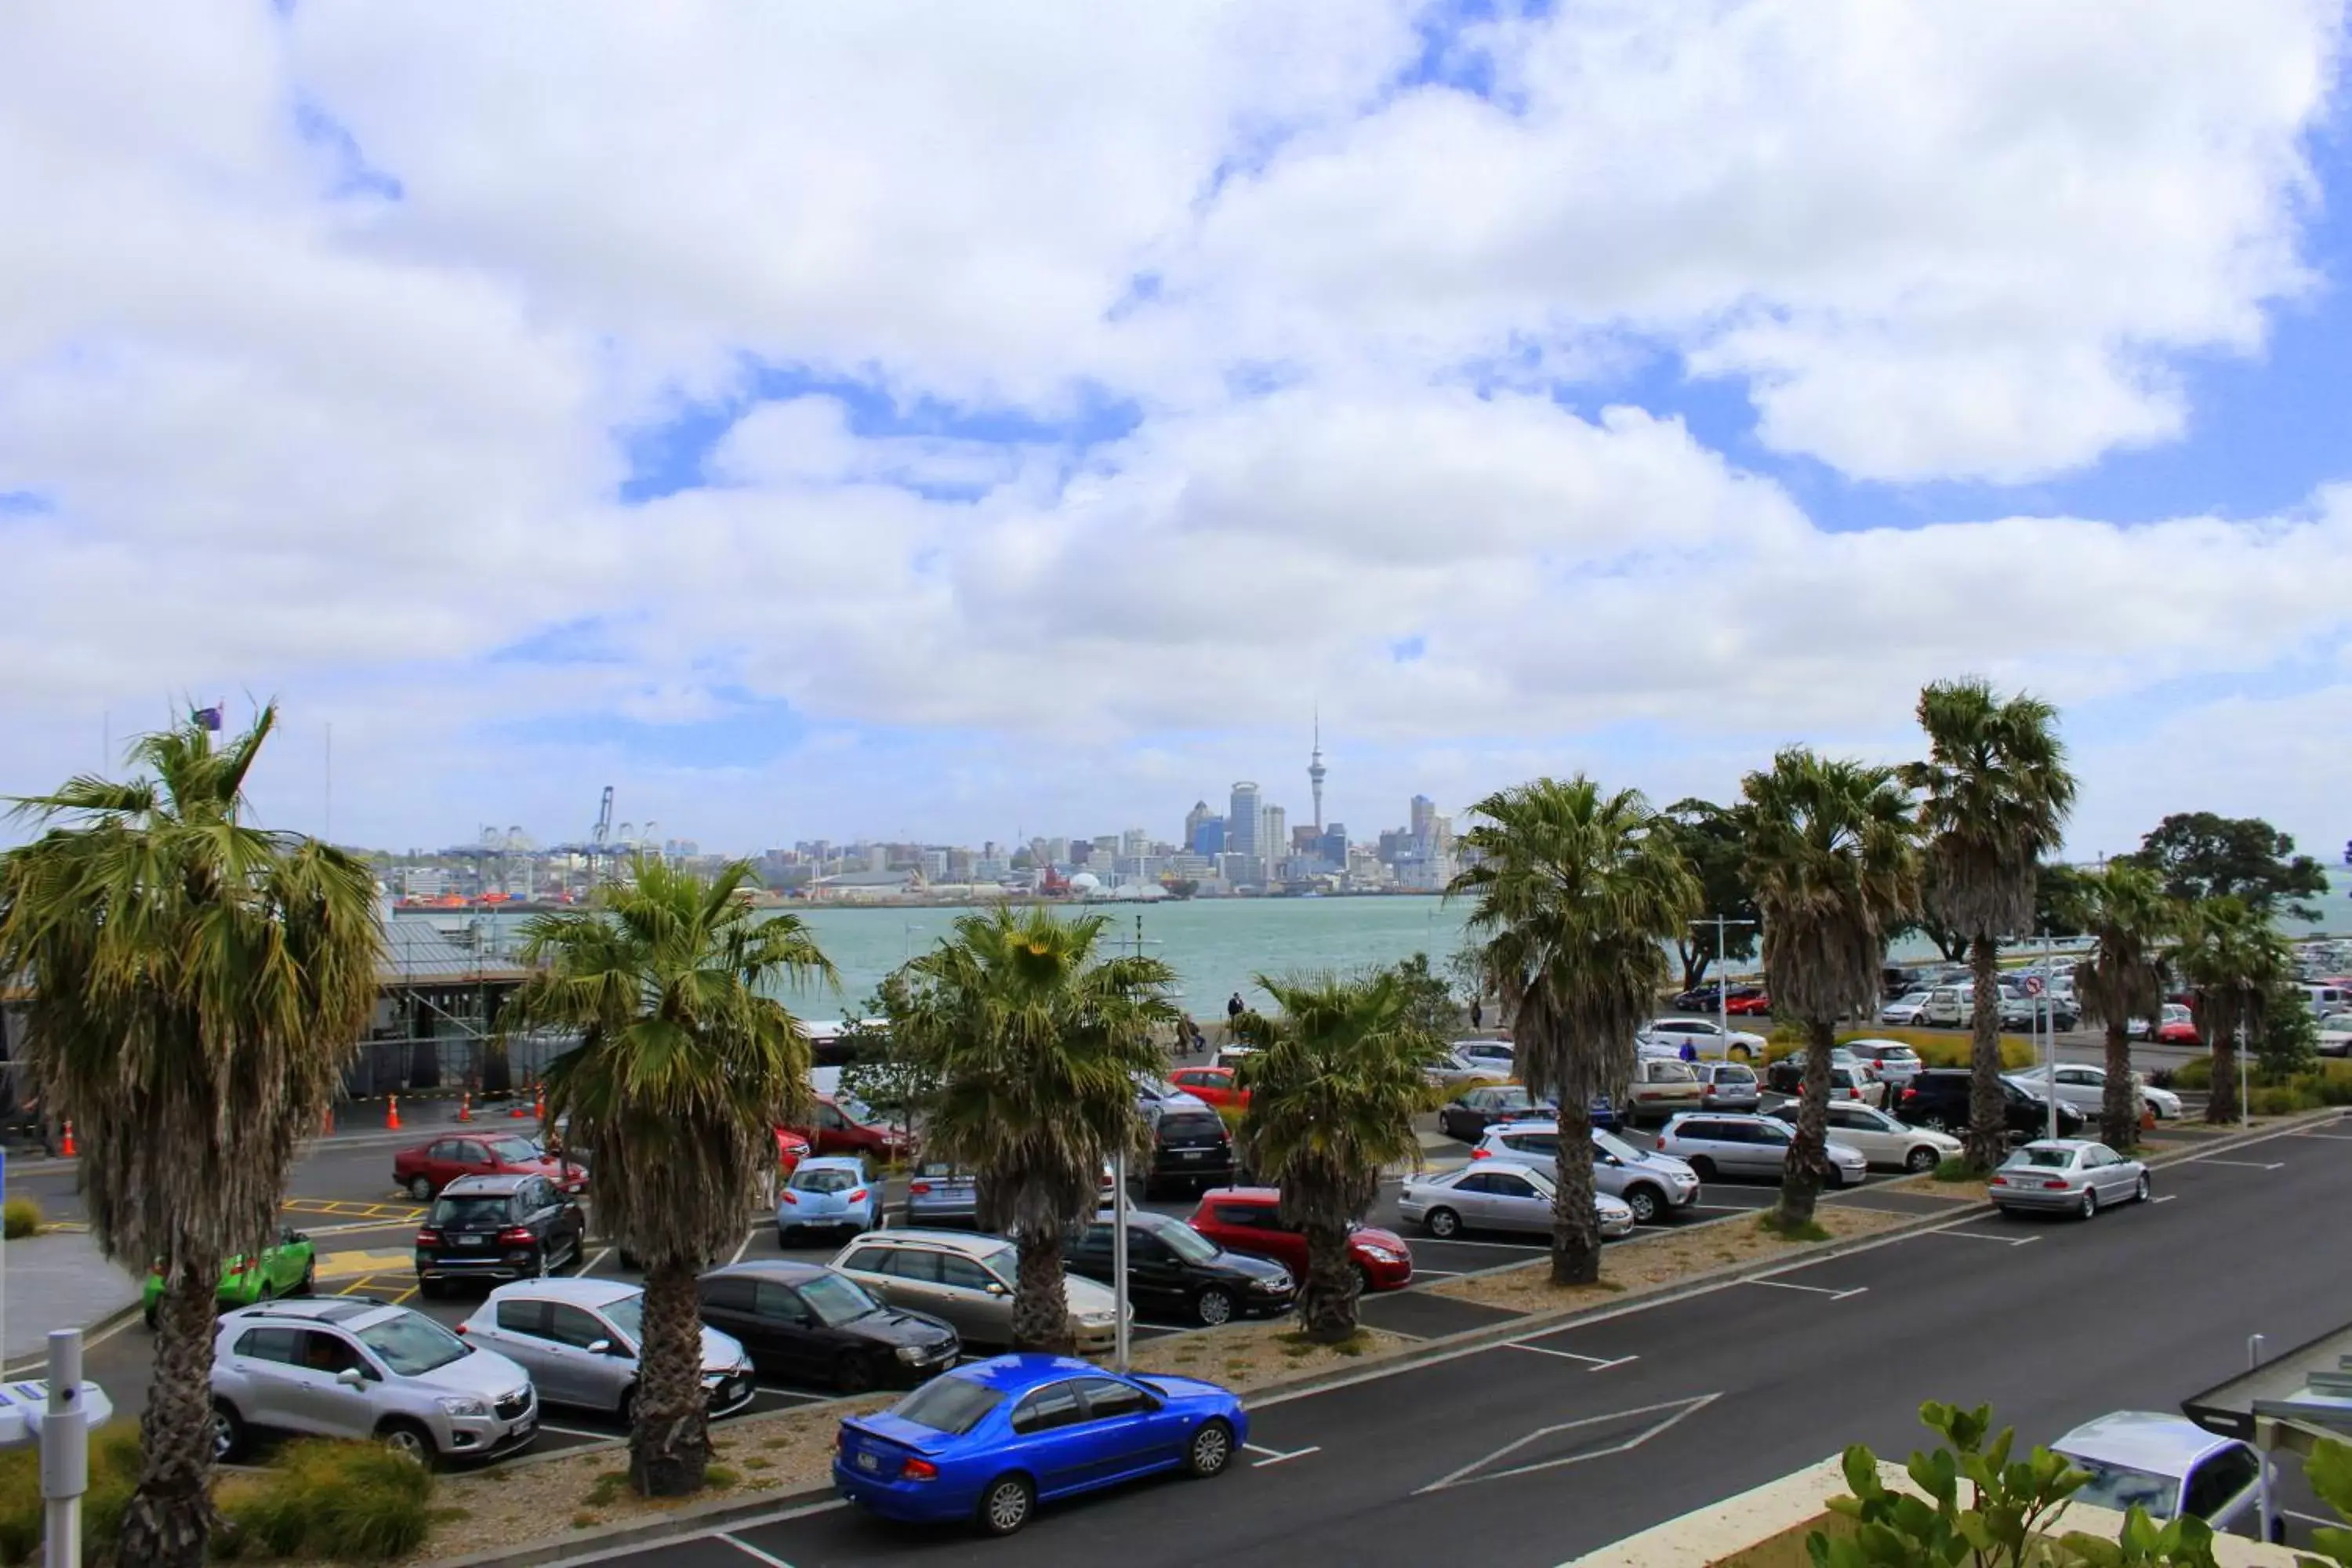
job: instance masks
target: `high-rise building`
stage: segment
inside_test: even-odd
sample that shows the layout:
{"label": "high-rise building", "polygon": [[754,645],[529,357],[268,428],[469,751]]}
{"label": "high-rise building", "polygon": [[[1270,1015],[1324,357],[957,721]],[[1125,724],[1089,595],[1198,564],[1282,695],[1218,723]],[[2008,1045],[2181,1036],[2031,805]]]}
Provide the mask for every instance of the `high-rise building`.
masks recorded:
{"label": "high-rise building", "polygon": [[1225,846],[1228,852],[1244,857],[1245,860],[1262,865],[1264,858],[1263,842],[1260,837],[1262,802],[1259,787],[1255,782],[1240,781],[1233,784],[1226,820]]}
{"label": "high-rise building", "polygon": [[1215,857],[1224,852],[1226,846],[1226,820],[1223,816],[1212,815],[1204,817],[1195,824],[1190,836],[1187,847],[1194,856]]}
{"label": "high-rise building", "polygon": [[1417,795],[1412,797],[1410,807],[1410,831],[1413,838],[1426,845],[1431,838],[1436,813],[1433,803],[1428,796]]}
{"label": "high-rise building", "polygon": [[1148,830],[1140,827],[1130,827],[1122,833],[1118,851],[1121,856],[1131,858],[1150,854],[1150,841]]}
{"label": "high-rise building", "polygon": [[1345,824],[1334,822],[1326,826],[1320,837],[1317,851],[1320,859],[1336,868],[1345,869],[1349,860]]}
{"label": "high-rise building", "polygon": [[1323,824],[1323,787],[1327,773],[1319,745],[1319,709],[1315,717],[1312,748],[1308,771],[1312,798],[1313,826],[1318,837],[1321,834]]}
{"label": "high-rise building", "polygon": [[1265,879],[1269,882],[1278,879],[1281,863],[1290,852],[1286,808],[1276,805],[1268,805],[1262,808],[1258,842],[1258,851],[1265,865]]}
{"label": "high-rise building", "polygon": [[1201,825],[1214,816],[1203,799],[1196,802],[1194,806],[1185,815],[1182,842],[1188,849],[1192,847],[1198,836]]}

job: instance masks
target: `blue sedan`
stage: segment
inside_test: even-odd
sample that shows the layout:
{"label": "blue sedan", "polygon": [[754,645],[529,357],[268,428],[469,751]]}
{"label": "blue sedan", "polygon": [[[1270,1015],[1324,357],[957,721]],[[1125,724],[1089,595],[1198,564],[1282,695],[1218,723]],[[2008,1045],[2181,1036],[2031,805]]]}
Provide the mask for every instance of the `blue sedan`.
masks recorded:
{"label": "blue sedan", "polygon": [[881,1200],[878,1184],[869,1181],[862,1159],[852,1155],[803,1158],[778,1194],[776,1221],[779,1247],[790,1247],[800,1231],[861,1234],[877,1226]]}
{"label": "blue sedan", "polygon": [[987,1535],[1008,1535],[1026,1525],[1039,1502],[1087,1491],[1153,1473],[1179,1469],[1200,1478],[1222,1473],[1248,1436],[1247,1416],[1235,1394],[1209,1383],[1170,1375],[1121,1376],[1081,1360],[1017,1353],[964,1365],[933,1379],[888,1411],[842,1421],[833,1472],[842,1496],[887,1518],[925,1522],[971,1521]]}

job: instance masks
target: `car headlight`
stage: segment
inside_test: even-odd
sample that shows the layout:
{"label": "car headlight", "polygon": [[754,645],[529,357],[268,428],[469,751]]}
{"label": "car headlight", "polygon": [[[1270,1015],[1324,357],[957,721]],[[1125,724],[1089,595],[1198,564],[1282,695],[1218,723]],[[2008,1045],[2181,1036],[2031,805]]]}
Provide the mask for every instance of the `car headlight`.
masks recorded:
{"label": "car headlight", "polygon": [[488,1415],[488,1407],[482,1399],[461,1396],[439,1396],[436,1402],[446,1415],[454,1417],[480,1417]]}
{"label": "car headlight", "polygon": [[902,1363],[909,1365],[920,1364],[930,1353],[926,1347],[915,1345],[904,1345],[897,1348],[895,1352],[896,1358]]}
{"label": "car headlight", "polygon": [[1367,1244],[1363,1248],[1366,1255],[1380,1262],[1394,1264],[1403,1261],[1402,1257],[1393,1249],[1385,1247]]}
{"label": "car headlight", "polygon": [[1253,1280],[1251,1288],[1269,1293],[1276,1293],[1292,1289],[1292,1282],[1286,1273]]}

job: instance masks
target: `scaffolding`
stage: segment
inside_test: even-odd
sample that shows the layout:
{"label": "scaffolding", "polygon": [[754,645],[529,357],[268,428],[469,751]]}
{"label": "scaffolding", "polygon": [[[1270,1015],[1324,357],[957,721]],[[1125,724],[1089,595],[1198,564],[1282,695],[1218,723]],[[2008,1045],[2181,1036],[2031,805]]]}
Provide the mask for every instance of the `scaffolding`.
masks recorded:
{"label": "scaffolding", "polygon": [[492,949],[488,922],[476,919],[447,930],[427,918],[406,917],[386,921],[385,948],[378,967],[378,996],[367,1036],[344,1079],[347,1099],[459,1089],[494,1095],[534,1087],[551,1058],[576,1042],[571,1036],[533,1032],[498,1040],[500,1012],[532,971]]}

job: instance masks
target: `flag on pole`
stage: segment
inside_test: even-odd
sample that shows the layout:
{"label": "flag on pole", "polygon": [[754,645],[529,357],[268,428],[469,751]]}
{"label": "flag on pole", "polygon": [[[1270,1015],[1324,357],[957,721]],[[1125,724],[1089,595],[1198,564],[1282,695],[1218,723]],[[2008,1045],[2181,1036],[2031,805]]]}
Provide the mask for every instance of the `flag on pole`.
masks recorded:
{"label": "flag on pole", "polygon": [[194,721],[200,727],[209,731],[219,732],[223,726],[223,712],[219,705],[195,710],[192,716]]}

